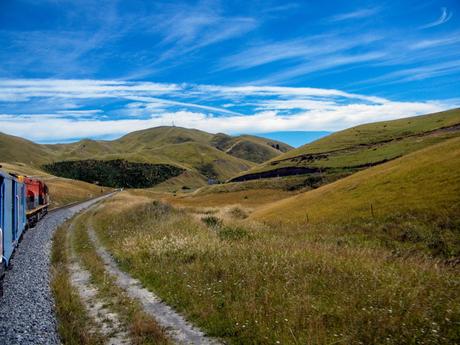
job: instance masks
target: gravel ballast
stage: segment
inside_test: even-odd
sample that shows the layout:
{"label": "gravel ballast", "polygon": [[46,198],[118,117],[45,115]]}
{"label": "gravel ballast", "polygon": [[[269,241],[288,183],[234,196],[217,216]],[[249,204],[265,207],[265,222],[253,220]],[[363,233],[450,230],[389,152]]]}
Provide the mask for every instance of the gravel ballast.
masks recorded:
{"label": "gravel ballast", "polygon": [[54,302],[50,286],[50,257],[52,237],[54,232],[58,226],[77,213],[111,195],[106,195],[77,205],[51,212],[33,228],[27,231],[17,249],[12,261],[12,268],[6,272],[3,283],[4,295],[0,299],[0,345],[21,344],[60,344],[54,308]]}

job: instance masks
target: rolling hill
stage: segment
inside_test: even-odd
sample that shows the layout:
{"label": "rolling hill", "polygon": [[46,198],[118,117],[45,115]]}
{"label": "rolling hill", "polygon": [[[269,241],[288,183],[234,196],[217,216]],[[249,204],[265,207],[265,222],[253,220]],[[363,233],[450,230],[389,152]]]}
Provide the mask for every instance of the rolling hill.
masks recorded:
{"label": "rolling hill", "polygon": [[444,112],[389,121],[361,125],[335,133],[314,142],[289,151],[231,179],[232,182],[237,182],[263,178],[280,177],[296,175],[305,175],[305,186],[317,187],[368,167],[381,164],[418,150],[460,135],[460,108]]}
{"label": "rolling hill", "polygon": [[434,250],[442,250],[445,256],[460,256],[460,138],[456,137],[439,143],[384,164],[370,168],[340,180],[310,191],[273,203],[261,208],[252,214],[251,218],[270,223],[302,224],[307,228],[319,223],[321,230],[321,236],[325,236],[330,226],[336,224],[343,226],[331,236],[337,237],[361,234],[375,238],[391,239],[412,244]]}
{"label": "rolling hill", "polygon": [[122,160],[133,163],[147,163],[160,167],[174,166],[187,172],[186,176],[173,181],[189,181],[188,187],[206,184],[208,178],[223,181],[255,166],[255,162],[263,162],[291,149],[290,146],[277,141],[247,135],[235,137],[219,134],[215,135],[194,129],[188,129],[177,127],[157,127],[130,133],[116,140],[111,141],[93,140],[86,139],[74,143],[64,144],[41,145],[19,138],[3,134],[0,135],[0,153],[3,161],[25,163],[34,167],[41,167],[47,163],[49,173],[59,173],[52,170],[52,163],[72,160],[81,162],[85,165],[83,161],[92,160],[114,161]]}
{"label": "rolling hill", "polygon": [[18,162],[37,167],[38,166],[49,161],[49,157],[53,157],[53,151],[49,149],[44,145],[37,144],[31,141],[18,137],[5,134],[0,132],[0,162],[6,162],[13,163]]}

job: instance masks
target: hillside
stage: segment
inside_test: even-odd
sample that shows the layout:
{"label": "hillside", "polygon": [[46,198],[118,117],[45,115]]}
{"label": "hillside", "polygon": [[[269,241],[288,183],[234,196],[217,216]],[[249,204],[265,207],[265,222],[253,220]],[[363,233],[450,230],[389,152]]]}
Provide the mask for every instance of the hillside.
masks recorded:
{"label": "hillside", "polygon": [[215,135],[198,130],[175,127],[157,127],[130,133],[116,140],[111,141],[93,140],[86,139],[74,143],[64,144],[41,145],[19,138],[3,134],[0,135],[0,153],[3,161],[10,162],[21,162],[36,167],[41,167],[45,164],[71,160],[77,161],[96,160],[113,161],[122,159],[134,163],[144,163],[162,165],[171,165],[189,171],[185,179],[176,179],[176,181],[189,181],[187,185],[174,187],[195,187],[205,185],[208,179],[214,179],[223,181],[255,166],[255,162],[263,162],[291,149],[289,145],[268,139],[251,136],[246,136],[233,137],[221,134]]}
{"label": "hillside", "polygon": [[[317,224],[332,224],[347,225],[344,232],[335,232],[332,236],[339,238],[344,235],[351,236],[355,233],[363,233],[371,237],[390,238],[397,241],[413,243],[418,246],[444,251],[445,256],[460,256],[460,138],[453,138],[387,163],[362,171],[343,179],[319,188],[268,205],[255,212],[251,218],[270,223],[303,224],[307,226]],[[321,236],[325,236],[329,227],[323,227]]]}
{"label": "hillside", "polygon": [[389,121],[380,122],[362,125],[332,134],[314,142],[292,150],[235,177],[231,181],[236,182],[264,178],[283,176],[306,175],[306,185],[314,187],[330,182],[365,168],[386,162],[423,148],[460,135],[460,108],[444,112]]}
{"label": "hillside", "polygon": [[34,166],[38,166],[46,162],[53,156],[53,152],[46,147],[46,145],[40,145],[28,140],[18,137],[4,134],[0,132],[0,161],[14,163],[19,162]]}

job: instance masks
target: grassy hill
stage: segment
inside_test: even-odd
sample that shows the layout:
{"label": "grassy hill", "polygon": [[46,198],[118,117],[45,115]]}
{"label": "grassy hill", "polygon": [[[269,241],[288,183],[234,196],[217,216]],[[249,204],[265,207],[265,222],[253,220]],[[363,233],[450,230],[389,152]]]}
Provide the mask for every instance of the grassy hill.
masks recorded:
{"label": "grassy hill", "polygon": [[394,241],[402,245],[421,249],[445,256],[460,256],[460,138],[453,138],[387,163],[362,171],[343,179],[311,191],[300,194],[269,205],[258,210],[251,217],[268,223],[303,224],[305,227],[328,224],[328,227],[321,226],[321,232],[317,235],[338,239],[345,237],[349,240],[353,235],[358,240],[376,239],[391,245],[395,245]]}
{"label": "grassy hill", "polygon": [[0,132],[0,161],[13,163],[18,162],[24,163],[33,166],[38,166],[48,161],[49,157],[53,157],[53,152],[44,145],[40,145],[22,138],[5,134]]}
{"label": "grassy hill", "polygon": [[380,122],[362,125],[338,132],[311,143],[290,151],[237,176],[230,180],[235,182],[262,178],[268,178],[281,176],[304,175],[309,179],[306,184],[315,187],[332,181],[368,167],[386,162],[423,148],[460,135],[460,108],[444,112],[389,121]]}
{"label": "grassy hill", "polygon": [[253,162],[258,163],[264,162],[278,156],[282,153],[286,152],[292,149],[292,147],[279,141],[253,136],[245,135],[236,137],[232,137],[222,133],[217,133],[211,140],[211,144],[217,148],[233,156]]}
{"label": "grassy hill", "polygon": [[4,161],[11,162],[21,162],[36,167],[51,163],[72,160],[76,161],[95,160],[113,161],[122,159],[134,163],[142,163],[170,165],[193,172],[187,175],[187,185],[174,187],[195,187],[205,185],[209,178],[223,181],[255,166],[255,162],[263,162],[291,149],[289,145],[268,139],[251,136],[246,136],[233,137],[222,134],[215,135],[198,130],[175,127],[158,127],[130,133],[114,141],[102,141],[85,139],[74,143],[65,144],[41,145],[16,137],[0,134],[0,154]]}

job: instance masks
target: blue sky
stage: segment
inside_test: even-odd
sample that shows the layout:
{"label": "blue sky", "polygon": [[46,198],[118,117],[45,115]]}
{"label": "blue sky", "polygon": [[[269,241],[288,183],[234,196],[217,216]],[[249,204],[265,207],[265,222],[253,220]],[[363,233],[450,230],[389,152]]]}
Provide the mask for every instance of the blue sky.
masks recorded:
{"label": "blue sky", "polygon": [[161,125],[175,125],[231,134],[282,132],[282,139],[292,143],[298,139],[298,131],[335,131],[362,123],[439,111],[460,106],[460,4],[458,0],[436,1],[221,1],[173,1],[2,0],[0,7],[0,131],[42,142],[68,141],[85,137],[98,138],[114,138],[131,131]]}

